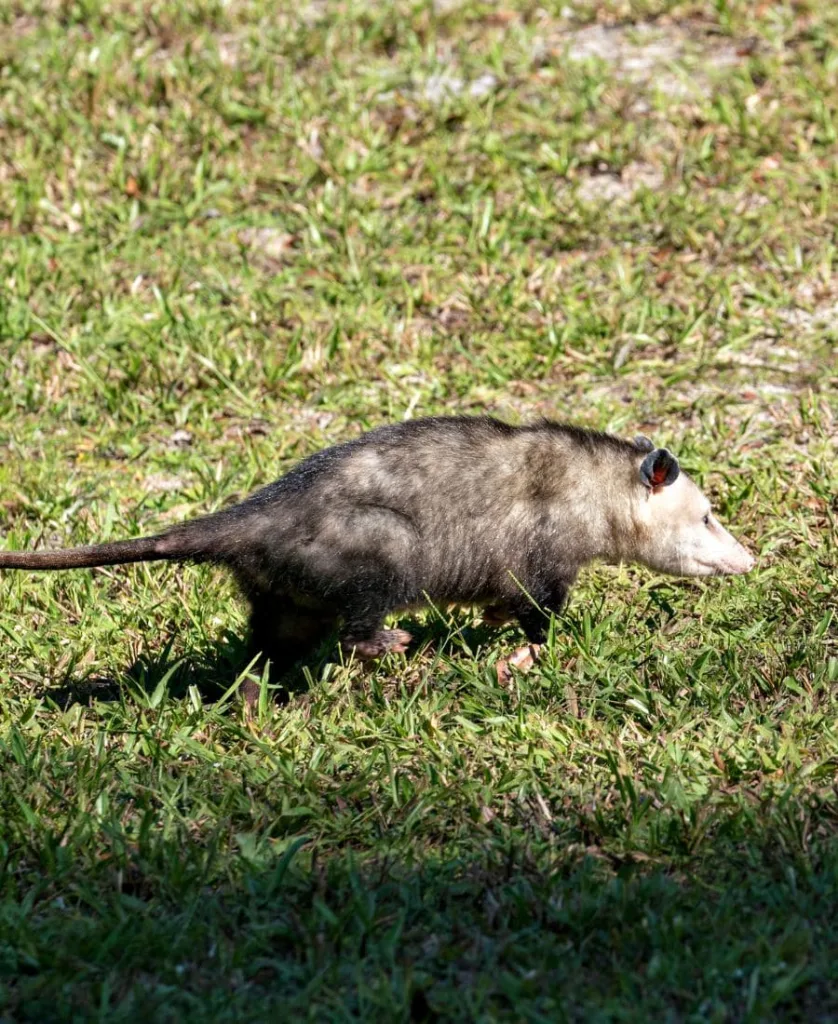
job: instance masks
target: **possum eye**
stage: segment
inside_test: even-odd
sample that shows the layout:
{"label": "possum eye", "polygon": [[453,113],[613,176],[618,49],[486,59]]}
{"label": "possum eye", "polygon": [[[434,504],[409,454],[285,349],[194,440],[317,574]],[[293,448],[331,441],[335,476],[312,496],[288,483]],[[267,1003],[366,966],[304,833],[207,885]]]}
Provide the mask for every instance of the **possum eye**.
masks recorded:
{"label": "possum eye", "polygon": [[708,511],[703,517],[702,521],[704,525],[709,527],[710,523],[710,514]]}

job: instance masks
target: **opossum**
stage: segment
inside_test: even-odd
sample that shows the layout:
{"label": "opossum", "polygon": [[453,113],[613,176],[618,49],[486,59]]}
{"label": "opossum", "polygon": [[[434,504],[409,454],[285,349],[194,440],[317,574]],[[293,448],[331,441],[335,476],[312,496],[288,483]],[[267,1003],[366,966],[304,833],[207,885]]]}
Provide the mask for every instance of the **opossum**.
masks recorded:
{"label": "opossum", "polygon": [[610,563],[633,561],[667,574],[694,576],[745,573],[754,566],[754,557],[714,518],[707,498],[680,468],[676,456],[641,436],[630,441],[608,434],[548,421],[515,427],[490,417],[433,417],[384,426],[306,458],[282,478],[234,506],[176,526],[154,536],[49,552],[0,552],[0,569],[71,569],[159,559],[216,563],[231,570],[250,605],[251,648],[279,674],[310,654],[338,628],[342,649],[364,660],[403,650],[412,637],[402,630],[383,628],[386,615],[426,603],[483,605],[488,622],[516,618],[530,643],[543,642],[551,613],[560,613],[581,567],[597,559]]}

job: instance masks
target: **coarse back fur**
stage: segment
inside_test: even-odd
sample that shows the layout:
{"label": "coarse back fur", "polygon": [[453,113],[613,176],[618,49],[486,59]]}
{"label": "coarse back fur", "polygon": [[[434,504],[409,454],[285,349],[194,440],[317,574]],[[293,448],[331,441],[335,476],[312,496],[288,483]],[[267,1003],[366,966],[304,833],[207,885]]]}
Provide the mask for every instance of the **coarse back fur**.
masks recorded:
{"label": "coarse back fur", "polygon": [[[63,568],[159,558],[216,562],[230,568],[250,602],[253,646],[281,668],[306,653],[341,621],[343,644],[368,658],[403,646],[405,634],[381,629],[386,613],[424,602],[493,604],[518,619],[530,639],[542,638],[546,622],[544,611],[559,611],[580,568],[597,557],[612,561],[634,558],[651,563],[641,552],[652,544],[650,519],[636,511],[656,487],[641,478],[641,467],[657,456],[648,440],[625,441],[611,435],[546,421],[516,428],[489,417],[435,417],[381,427],[354,440],[311,455],[281,479],[229,509],[175,527],[155,537],[63,552],[0,552],[0,568]],[[678,476],[677,461],[664,449],[657,450],[668,459],[666,484]]]}
{"label": "coarse back fur", "polygon": [[520,568],[522,579],[549,551],[552,571],[559,562],[573,569],[610,551],[621,530],[619,502],[602,501],[604,489],[625,490],[637,471],[640,452],[634,444],[614,437],[548,423],[516,428],[490,418],[448,418],[420,420],[374,430],[357,440],[311,456],[277,482],[221,516],[224,524],[214,541],[214,555],[245,575],[262,580],[282,550],[281,573],[293,563],[336,586],[346,575],[380,577],[382,572],[400,587],[402,601],[420,600],[423,593],[452,601],[479,600],[485,591],[495,594],[501,578]]}

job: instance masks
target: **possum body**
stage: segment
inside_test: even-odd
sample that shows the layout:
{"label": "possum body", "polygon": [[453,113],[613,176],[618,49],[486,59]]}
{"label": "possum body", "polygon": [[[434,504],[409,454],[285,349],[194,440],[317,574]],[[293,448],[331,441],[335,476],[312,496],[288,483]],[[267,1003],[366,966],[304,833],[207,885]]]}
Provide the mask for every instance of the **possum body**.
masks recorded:
{"label": "possum body", "polygon": [[550,612],[560,612],[580,568],[594,560],[638,562],[675,576],[747,572],[754,558],[713,518],[707,498],[680,469],[674,456],[643,438],[629,440],[547,421],[517,428],[488,417],[437,417],[386,426],[308,457],[281,479],[234,506],[146,538],[52,552],[0,552],[0,569],[63,569],[162,559],[217,563],[231,570],[251,606],[251,646],[280,672],[307,655],[339,626],[343,649],[365,659],[405,647],[409,634],[382,628],[386,614],[430,602],[486,605],[490,621],[516,617],[530,642],[543,640]]}

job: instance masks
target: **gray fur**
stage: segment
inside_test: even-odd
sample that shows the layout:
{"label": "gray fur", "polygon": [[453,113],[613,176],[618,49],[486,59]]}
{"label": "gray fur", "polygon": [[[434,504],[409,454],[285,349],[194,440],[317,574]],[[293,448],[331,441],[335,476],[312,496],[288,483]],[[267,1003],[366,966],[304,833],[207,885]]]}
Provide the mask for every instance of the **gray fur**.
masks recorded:
{"label": "gray fur", "polygon": [[231,508],[175,527],[155,537],[60,552],[0,552],[0,568],[56,569],[154,559],[209,561],[230,568],[251,605],[252,644],[280,671],[313,649],[340,624],[343,645],[368,658],[404,646],[406,634],[382,629],[385,614],[424,602],[492,605],[516,616],[530,641],[543,640],[548,612],[560,610],[581,566],[598,557],[613,561],[632,556],[631,522],[627,515],[630,491],[642,487],[638,471],[648,450],[648,440],[625,441],[607,434],[546,422],[516,428],[490,418],[439,417],[382,427],[357,439],[312,455],[278,481]]}

